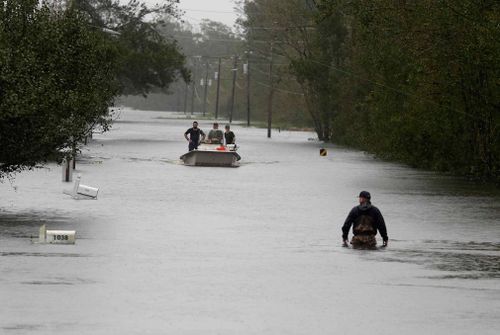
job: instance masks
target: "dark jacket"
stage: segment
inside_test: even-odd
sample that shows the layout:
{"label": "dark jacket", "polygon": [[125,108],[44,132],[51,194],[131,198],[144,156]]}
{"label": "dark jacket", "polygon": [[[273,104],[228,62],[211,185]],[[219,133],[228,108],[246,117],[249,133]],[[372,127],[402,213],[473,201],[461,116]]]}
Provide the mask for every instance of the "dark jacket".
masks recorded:
{"label": "dark jacket", "polygon": [[200,137],[200,136],[204,136],[206,134],[199,128],[195,129],[193,128],[189,128],[185,133],[185,135],[190,135],[190,140],[195,143],[198,144]]}
{"label": "dark jacket", "polygon": [[234,144],[235,138],[235,134],[231,131],[227,131],[229,132],[225,132],[224,135],[226,142],[226,144]]}
{"label": "dark jacket", "polygon": [[348,234],[352,224],[353,226],[353,235],[376,235],[377,231],[378,231],[384,241],[388,241],[387,231],[384,219],[378,208],[368,203],[354,207],[350,212],[342,228],[343,235],[342,236],[344,240],[348,240]]}

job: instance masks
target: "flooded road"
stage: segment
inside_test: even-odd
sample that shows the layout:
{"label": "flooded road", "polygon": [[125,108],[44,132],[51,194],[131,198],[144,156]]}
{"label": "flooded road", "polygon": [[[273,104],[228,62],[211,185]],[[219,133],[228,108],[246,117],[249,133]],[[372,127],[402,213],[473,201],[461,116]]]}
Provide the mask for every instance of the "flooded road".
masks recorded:
{"label": "flooded road", "polygon": [[[272,140],[266,139],[266,130],[233,126],[243,159],[239,168],[184,167],[178,159],[188,148],[182,134],[192,123],[175,114],[124,110],[110,132],[95,136],[76,165],[84,184],[100,188],[98,200],[74,200],[61,192],[72,184],[61,182],[61,168],[55,165],[18,175],[15,180],[0,184],[0,334],[221,334],[497,334],[500,324],[500,197],[497,192],[456,179],[376,160],[366,154],[331,145],[327,157],[319,157],[320,143],[310,140],[315,134],[304,132],[274,132]],[[341,227],[349,210],[357,204],[357,196],[362,188],[371,192],[373,204],[379,207],[386,219],[390,247],[374,251],[355,250],[341,246]],[[43,223],[50,229],[73,229],[78,232],[76,245],[42,245],[29,242]],[[210,121],[200,121],[201,129],[210,130]]]}

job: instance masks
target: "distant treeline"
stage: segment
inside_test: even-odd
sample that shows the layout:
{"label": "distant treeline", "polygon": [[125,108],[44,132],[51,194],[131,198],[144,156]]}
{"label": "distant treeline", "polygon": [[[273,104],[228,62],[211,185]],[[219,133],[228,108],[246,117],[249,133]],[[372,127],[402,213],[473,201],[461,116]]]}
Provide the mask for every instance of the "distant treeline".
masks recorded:
{"label": "distant treeline", "polygon": [[[263,58],[258,49],[251,49],[243,35],[222,23],[204,19],[196,29],[188,23],[164,17],[165,24],[157,30],[165,37],[174,39],[186,57],[186,65],[190,71],[190,82],[179,81],[169,86],[167,91],[156,90],[146,96],[133,96],[121,97],[118,103],[139,109],[145,109],[178,111],[196,115],[204,114],[210,118],[215,117],[216,112],[219,119],[228,119],[232,116],[233,120],[247,120],[248,104],[250,100],[250,113],[251,125],[264,124],[267,119],[267,109],[269,86],[269,61]],[[276,57],[273,76],[279,82],[274,101],[273,127],[296,127],[311,126],[310,116],[304,111],[305,105],[302,93],[294,77],[289,75],[288,64]]]}
{"label": "distant treeline", "polygon": [[357,147],[386,158],[398,160],[415,166],[500,181],[500,2],[496,0],[466,1],[427,0],[411,1],[378,0],[366,1],[326,0],[322,1],[276,0],[257,0],[245,3],[246,19],[242,21],[248,43],[253,49],[272,50],[288,61],[290,72],[301,86],[308,110],[320,139]]}

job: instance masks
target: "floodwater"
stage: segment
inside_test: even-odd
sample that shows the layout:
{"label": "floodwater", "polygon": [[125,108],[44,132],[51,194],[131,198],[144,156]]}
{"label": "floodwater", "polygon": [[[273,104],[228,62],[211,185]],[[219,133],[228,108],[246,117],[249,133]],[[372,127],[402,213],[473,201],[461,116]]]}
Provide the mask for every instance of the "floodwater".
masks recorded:
{"label": "floodwater", "polygon": [[[381,161],[357,151],[329,145],[327,157],[319,157],[320,143],[312,140],[313,132],[273,132],[273,139],[266,139],[266,130],[233,126],[243,159],[239,168],[185,167],[177,160],[188,148],[182,134],[192,122],[172,113],[122,110],[110,133],[96,134],[76,165],[84,184],[99,188],[98,200],[74,200],[61,192],[72,185],[61,181],[61,168],[53,164],[0,183],[0,334],[456,334],[496,334],[500,328],[500,195],[492,190],[457,179]],[[371,192],[373,203],[380,208],[388,224],[389,248],[370,251],[341,247],[341,226],[349,210],[356,204],[358,192],[365,189]],[[42,245],[29,242],[43,223],[50,229],[73,229],[78,232],[76,245]],[[209,131],[210,121],[201,121],[201,128]]]}

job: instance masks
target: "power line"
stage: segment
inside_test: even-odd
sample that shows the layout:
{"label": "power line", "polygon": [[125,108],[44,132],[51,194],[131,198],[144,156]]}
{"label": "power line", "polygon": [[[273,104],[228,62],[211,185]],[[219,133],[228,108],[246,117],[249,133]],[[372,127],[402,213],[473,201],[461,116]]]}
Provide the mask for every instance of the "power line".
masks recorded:
{"label": "power line", "polygon": [[281,92],[284,93],[303,96],[305,95],[303,93],[291,91],[274,87],[272,87],[269,85],[259,81],[256,80],[252,81],[260,85],[261,86],[268,88],[273,88],[273,89]]}
{"label": "power line", "polygon": [[434,101],[418,95],[406,92],[401,90],[373,80],[364,77],[354,73],[350,71],[340,69],[334,66],[317,61],[311,60],[311,62],[319,64],[338,72],[349,75],[351,76],[373,84],[375,85],[392,91],[406,96],[423,100],[436,106],[440,107],[459,113],[463,115],[468,116],[474,119],[483,121],[486,119],[471,114],[464,111],[460,110],[447,106],[441,104]]}
{"label": "power line", "polygon": [[242,27],[245,28],[248,30],[282,30],[299,29],[317,29],[316,26],[306,25],[302,26],[296,26],[278,27]]}
{"label": "power line", "polygon": [[[206,40],[208,42],[214,41],[223,42],[244,43],[246,42],[245,40],[227,39],[213,39],[211,38]],[[195,36],[172,36],[175,38],[196,40],[197,39],[202,39],[203,43],[205,41],[202,36],[199,37]],[[267,41],[261,41],[263,42],[270,43]]]}
{"label": "power line", "polygon": [[[237,14],[235,15],[242,17],[240,16],[251,14],[249,15],[255,14],[263,16],[273,16],[269,13],[264,13],[260,11],[246,11],[239,13],[235,11],[224,11],[212,10],[192,9],[181,9],[181,11],[190,12],[210,13],[229,14]],[[295,17],[299,16],[304,17],[308,17],[312,16],[307,14],[304,14],[300,15],[295,15]],[[275,15],[277,14],[272,14]]]}
{"label": "power line", "polygon": [[181,9],[181,11],[198,12],[216,13],[229,14],[237,14],[236,12],[232,11],[225,11],[209,10],[191,9]]}
{"label": "power line", "polygon": [[[474,119],[484,121],[484,118],[476,116],[461,110],[446,106],[422,96],[406,92],[400,89],[395,88],[388,85],[362,76],[351,71],[339,68],[332,65],[313,60],[309,60],[309,61],[326,67],[333,70],[350,76],[383,88],[406,96],[423,100],[433,105],[452,111],[456,112]],[[278,65],[289,66],[289,63],[276,63],[273,65]],[[304,95],[301,93],[299,93],[285,90],[287,93]],[[240,42],[241,43],[245,41],[221,40],[220,41]],[[269,43],[269,41],[261,41],[255,40],[254,42]],[[259,83],[262,85],[266,85],[267,84]],[[259,63],[258,61],[253,63]],[[259,62],[262,64],[263,62]]]}

